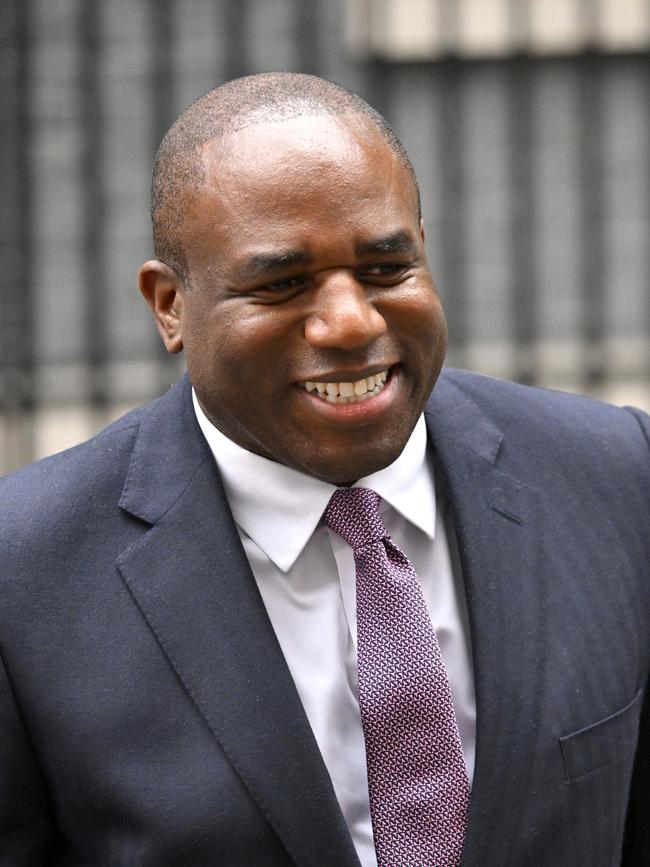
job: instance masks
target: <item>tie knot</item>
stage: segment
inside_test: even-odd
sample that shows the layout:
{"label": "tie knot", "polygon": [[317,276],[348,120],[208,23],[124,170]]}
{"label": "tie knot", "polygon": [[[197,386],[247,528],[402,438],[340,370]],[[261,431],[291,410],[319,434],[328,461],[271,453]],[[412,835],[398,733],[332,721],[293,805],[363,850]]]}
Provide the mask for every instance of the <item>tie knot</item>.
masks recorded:
{"label": "tie knot", "polygon": [[333,494],[323,515],[322,522],[351,546],[355,551],[388,537],[388,535],[379,514],[378,509],[380,498],[376,492],[365,488],[351,488],[347,489],[339,489]]}

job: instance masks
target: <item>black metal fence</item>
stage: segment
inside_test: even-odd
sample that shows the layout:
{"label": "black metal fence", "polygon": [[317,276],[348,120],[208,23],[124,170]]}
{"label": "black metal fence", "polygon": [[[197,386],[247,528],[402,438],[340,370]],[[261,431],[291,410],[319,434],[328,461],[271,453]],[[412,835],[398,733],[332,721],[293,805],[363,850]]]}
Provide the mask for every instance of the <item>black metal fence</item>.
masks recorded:
{"label": "black metal fence", "polygon": [[217,83],[249,72],[281,68],[323,74],[361,93],[390,119],[410,152],[421,180],[430,261],[449,315],[452,362],[525,381],[581,389],[608,396],[635,395],[650,406],[645,388],[650,370],[650,66],[647,55],[585,52],[573,57],[513,56],[489,60],[446,59],[413,63],[353,58],[345,47],[342,0],[5,0],[0,16],[0,108],[2,112],[0,228],[0,467],[14,467],[92,430],[123,408],[160,392],[177,376],[178,365],[164,356],[134,283],[138,265],[149,256],[148,193],[151,160],[160,136],[186,103]]}

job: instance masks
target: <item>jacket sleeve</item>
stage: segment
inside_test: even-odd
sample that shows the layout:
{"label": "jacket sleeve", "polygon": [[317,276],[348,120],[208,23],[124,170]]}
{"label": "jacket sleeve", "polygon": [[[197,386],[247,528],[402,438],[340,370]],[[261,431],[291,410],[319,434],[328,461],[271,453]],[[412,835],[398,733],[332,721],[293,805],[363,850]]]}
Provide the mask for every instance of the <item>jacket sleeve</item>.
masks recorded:
{"label": "jacket sleeve", "polygon": [[[638,867],[647,862],[650,851],[650,678],[646,687],[640,723],[639,735],[629,799],[622,863],[623,867]],[[640,411],[628,408],[636,417],[650,447],[650,418]],[[646,515],[647,531],[650,535],[650,515]],[[650,587],[650,571],[644,578]]]}
{"label": "jacket sleeve", "polygon": [[622,867],[639,867],[646,863],[650,849],[650,696],[649,683],[646,688],[633,774],[629,799],[622,863]]}
{"label": "jacket sleeve", "polygon": [[51,806],[42,772],[35,760],[14,696],[4,663],[0,656],[0,864],[4,867],[37,867],[51,863],[51,858],[56,846],[56,835]]}

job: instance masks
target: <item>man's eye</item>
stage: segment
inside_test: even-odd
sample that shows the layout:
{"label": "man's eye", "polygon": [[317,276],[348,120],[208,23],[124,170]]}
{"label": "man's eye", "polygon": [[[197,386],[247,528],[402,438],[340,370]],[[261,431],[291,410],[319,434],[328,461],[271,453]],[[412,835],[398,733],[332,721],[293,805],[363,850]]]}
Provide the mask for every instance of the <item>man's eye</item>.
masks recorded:
{"label": "man's eye", "polygon": [[366,266],[360,270],[360,275],[361,279],[383,279],[387,280],[400,278],[408,267],[402,263],[377,263],[372,265]]}
{"label": "man's eye", "polygon": [[287,278],[269,283],[259,287],[258,291],[271,294],[280,294],[293,292],[302,288],[305,283],[305,278],[301,276]]}

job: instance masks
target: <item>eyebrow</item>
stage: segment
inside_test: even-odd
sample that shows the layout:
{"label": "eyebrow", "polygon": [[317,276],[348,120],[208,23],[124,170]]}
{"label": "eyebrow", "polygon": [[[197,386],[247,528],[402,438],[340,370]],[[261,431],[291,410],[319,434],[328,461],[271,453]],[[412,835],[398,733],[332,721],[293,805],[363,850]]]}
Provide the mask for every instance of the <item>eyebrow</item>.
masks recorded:
{"label": "eyebrow", "polygon": [[239,276],[246,280],[252,281],[264,278],[285,269],[297,266],[310,264],[313,260],[313,256],[305,251],[295,250],[286,250],[278,253],[256,253],[247,258],[237,269]]}
{"label": "eyebrow", "polygon": [[[267,277],[285,269],[313,264],[313,254],[300,250],[286,250],[275,253],[254,253],[238,266],[237,270],[238,276],[244,280],[253,282]],[[355,252],[357,256],[372,255],[386,255],[412,252],[415,246],[415,240],[412,234],[406,230],[397,230],[391,234],[355,244]]]}
{"label": "eyebrow", "polygon": [[415,238],[408,230],[399,230],[386,236],[368,240],[355,245],[355,251],[357,255],[390,254],[396,254],[412,252],[415,246]]}

